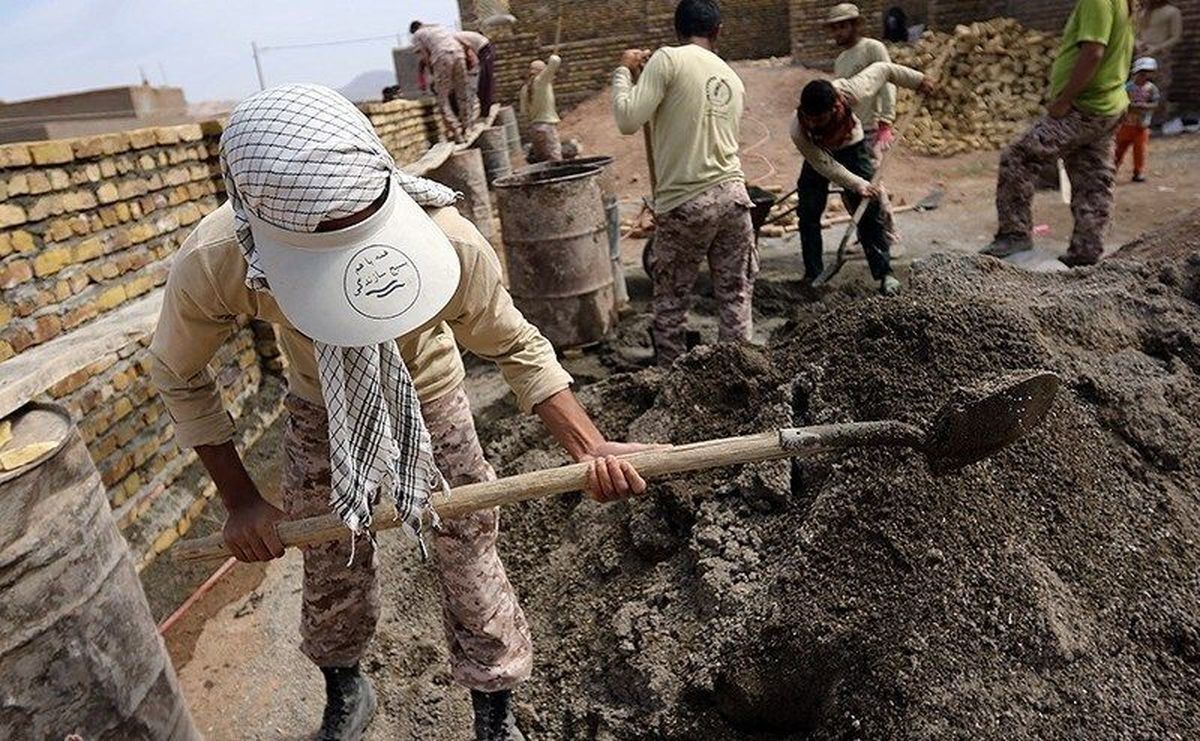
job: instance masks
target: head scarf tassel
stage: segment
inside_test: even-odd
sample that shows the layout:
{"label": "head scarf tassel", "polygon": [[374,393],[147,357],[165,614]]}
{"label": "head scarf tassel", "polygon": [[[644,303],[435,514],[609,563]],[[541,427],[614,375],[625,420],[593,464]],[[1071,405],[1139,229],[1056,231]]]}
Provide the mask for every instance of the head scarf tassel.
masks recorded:
{"label": "head scarf tassel", "polygon": [[[321,221],[352,215],[368,207],[392,183],[423,207],[453,206],[459,195],[441,184],[401,172],[365,116],[344,97],[330,89],[311,85],[286,85],[264,91],[244,100],[232,114],[221,141],[221,163],[228,196],[234,212],[236,234],[247,264],[247,285],[254,290],[270,291],[246,216],[248,210],[269,223],[298,232],[313,232]],[[423,558],[428,552],[421,536],[423,516],[433,514],[431,492],[450,488],[434,462],[431,440],[414,385],[394,340],[370,347],[346,347],[314,342],[320,382],[328,414],[331,467],[331,506],[351,531],[351,564],[354,558],[355,536],[365,532],[371,537],[372,509],[382,492],[391,495],[404,529],[418,540]]]}

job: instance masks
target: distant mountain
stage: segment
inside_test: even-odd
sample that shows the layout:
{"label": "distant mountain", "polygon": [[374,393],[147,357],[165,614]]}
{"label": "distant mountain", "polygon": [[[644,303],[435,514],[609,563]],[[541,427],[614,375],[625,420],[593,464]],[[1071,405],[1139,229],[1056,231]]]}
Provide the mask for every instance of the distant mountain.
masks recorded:
{"label": "distant mountain", "polygon": [[337,90],[352,101],[358,102],[362,101],[381,100],[383,87],[398,84],[393,70],[372,70],[361,73],[348,83]]}

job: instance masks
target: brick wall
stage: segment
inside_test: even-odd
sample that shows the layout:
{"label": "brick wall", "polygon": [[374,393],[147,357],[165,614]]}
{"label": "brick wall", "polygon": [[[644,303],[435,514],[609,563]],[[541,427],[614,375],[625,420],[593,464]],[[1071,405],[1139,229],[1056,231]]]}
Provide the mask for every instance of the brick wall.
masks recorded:
{"label": "brick wall", "polygon": [[433,97],[416,99],[402,99],[386,102],[361,103],[359,107],[371,122],[379,136],[397,161],[403,163],[415,160],[432,144],[444,138],[444,133]]}
{"label": "brick wall", "polygon": [[[215,122],[143,129],[83,138],[1,146],[0,156],[0,380],[12,384],[25,355],[48,358],[44,390],[29,397],[63,404],[75,418],[122,524],[128,525],[154,506],[156,497],[192,459],[174,445],[172,424],[148,378],[146,351],[159,294],[172,256],[197,221],[220,205],[223,189],[217,160],[220,125]],[[235,416],[260,390],[264,373],[253,327],[243,322],[212,363],[221,391]],[[82,337],[94,338],[100,332],[111,335],[98,354],[78,350]]]}
{"label": "brick wall", "polygon": [[[547,0],[514,0],[509,4],[519,23],[510,28],[490,31],[497,53],[497,87],[501,102],[515,102],[530,62],[553,52],[556,36],[560,38],[559,54],[564,60],[555,85],[558,105],[563,111],[606,87],[623,49],[634,47],[652,48],[676,42],[673,27],[674,0],[609,0],[593,3],[563,3]],[[788,0],[726,0],[722,5],[725,20],[719,51],[727,60],[787,55],[790,48],[787,26]],[[459,4],[465,26],[471,27],[475,16],[473,0],[460,0]],[[558,9],[563,8],[561,35]]]}

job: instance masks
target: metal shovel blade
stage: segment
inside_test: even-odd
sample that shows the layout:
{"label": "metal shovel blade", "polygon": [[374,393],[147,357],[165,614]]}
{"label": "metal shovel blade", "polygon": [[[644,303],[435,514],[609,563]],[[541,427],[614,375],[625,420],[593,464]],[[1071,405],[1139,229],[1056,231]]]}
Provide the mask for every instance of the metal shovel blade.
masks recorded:
{"label": "metal shovel blade", "polygon": [[972,391],[960,390],[942,408],[930,427],[923,447],[931,469],[939,473],[953,470],[985,458],[1017,440],[1039,425],[1049,412],[1061,381],[1056,374],[1046,371],[1025,371],[1007,375],[984,388]]}

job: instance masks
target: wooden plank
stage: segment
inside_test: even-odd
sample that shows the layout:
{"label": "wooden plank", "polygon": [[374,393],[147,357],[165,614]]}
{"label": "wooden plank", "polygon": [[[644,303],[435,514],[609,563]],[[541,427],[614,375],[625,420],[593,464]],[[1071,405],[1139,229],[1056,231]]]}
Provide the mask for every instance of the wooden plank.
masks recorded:
{"label": "wooden plank", "polygon": [[163,289],[157,289],[146,296],[78,329],[0,363],[0,419],[20,408],[54,384],[83,369],[108,354],[121,349],[148,336],[154,329],[162,302]]}

